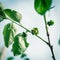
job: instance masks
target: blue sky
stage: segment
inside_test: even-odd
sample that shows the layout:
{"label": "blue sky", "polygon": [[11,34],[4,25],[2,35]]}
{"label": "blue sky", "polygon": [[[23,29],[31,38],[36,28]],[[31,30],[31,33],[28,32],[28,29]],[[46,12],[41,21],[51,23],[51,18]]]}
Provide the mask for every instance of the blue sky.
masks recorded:
{"label": "blue sky", "polygon": [[[10,0],[0,0],[4,5],[4,7],[13,9],[14,10],[19,11],[22,15],[22,19],[21,23],[26,27],[30,29],[32,29],[34,27],[38,27],[40,32],[39,31],[40,34],[39,35],[45,39],[47,40],[47,38],[45,34],[45,28],[44,24],[43,17],[36,13],[36,11],[34,9],[34,0],[12,0],[14,1]],[[54,52],[57,60],[60,60],[60,51],[59,53],[60,49],[60,46],[58,44],[58,40],[60,36],[60,26],[59,28],[60,24],[59,26],[60,22],[60,19],[59,21],[60,17],[60,10],[59,6],[60,4],[60,0],[53,0],[54,4],[53,2],[53,6],[55,6],[55,8],[48,12],[47,15],[47,20],[52,19],[53,19],[55,23],[54,26],[50,27],[49,28],[50,35],[51,39],[51,43],[53,44],[54,48]],[[51,53],[48,46],[41,41],[37,38],[36,37],[31,35],[32,34],[29,34],[27,39],[30,44],[30,46],[28,48],[26,52],[27,53],[29,58],[31,59],[29,60],[52,60],[51,55]],[[1,41],[0,42],[2,41],[3,43],[3,38],[2,31],[5,24],[9,22],[10,21],[4,21],[0,23],[0,33],[1,39],[0,37]],[[9,56],[13,56],[13,55],[10,50],[10,49],[11,48],[7,49],[5,59],[6,60],[7,57]],[[25,30],[23,29],[22,29],[19,27],[17,27],[18,31],[21,32]],[[19,60],[19,58],[20,57],[15,57],[15,60],[17,60],[18,59]],[[4,43],[0,44],[0,45],[4,45],[2,44]]]}

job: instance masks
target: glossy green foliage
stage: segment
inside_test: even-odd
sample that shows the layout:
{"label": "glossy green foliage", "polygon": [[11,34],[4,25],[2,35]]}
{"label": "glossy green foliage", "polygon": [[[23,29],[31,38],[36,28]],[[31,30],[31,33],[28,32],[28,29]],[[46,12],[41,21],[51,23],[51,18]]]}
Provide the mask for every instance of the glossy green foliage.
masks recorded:
{"label": "glossy green foliage", "polygon": [[31,31],[33,35],[37,35],[39,33],[38,28],[33,28]]}
{"label": "glossy green foliage", "polygon": [[22,54],[26,49],[29,45],[29,43],[27,43],[26,38],[27,37],[25,37],[21,34],[17,34],[14,39],[14,42],[12,46],[12,51],[14,55],[14,56]]}
{"label": "glossy green foliage", "polygon": [[9,9],[5,9],[4,12],[6,16],[6,18],[17,22],[20,22],[21,18],[22,20],[22,15],[16,11],[14,10]]}
{"label": "glossy green foliage", "polygon": [[38,13],[42,15],[44,15],[46,12],[47,11],[51,8],[52,0],[34,0],[34,7],[37,13]]}
{"label": "glossy green foliage", "polygon": [[54,25],[54,21],[51,20],[47,22],[47,25],[50,26]]}
{"label": "glossy green foliage", "polygon": [[0,3],[0,22],[4,20],[5,19],[5,15],[3,11],[3,7],[1,1]]}
{"label": "glossy green foliage", "polygon": [[9,47],[9,46],[12,42],[13,41],[14,29],[12,24],[11,23],[7,23],[9,24],[5,25],[3,32],[4,40],[5,46],[8,47]]}

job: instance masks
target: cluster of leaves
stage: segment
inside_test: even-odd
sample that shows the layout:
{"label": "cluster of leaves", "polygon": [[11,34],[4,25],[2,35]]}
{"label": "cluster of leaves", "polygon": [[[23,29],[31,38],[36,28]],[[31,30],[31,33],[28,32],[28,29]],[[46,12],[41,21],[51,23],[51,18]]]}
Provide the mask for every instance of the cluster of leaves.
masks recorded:
{"label": "cluster of leaves", "polygon": [[[22,20],[22,15],[18,12],[14,10],[10,9],[4,9],[1,3],[0,4],[0,22],[1,22],[5,19],[7,19],[13,22],[11,23],[6,24],[3,31],[4,40],[5,46],[8,48],[12,43],[12,50],[11,50],[15,56],[18,55],[23,54],[23,53],[29,45],[29,43],[27,41],[27,34],[25,32],[19,33],[16,35],[16,29],[14,28],[14,24],[13,23],[15,22],[20,24],[21,18]],[[52,0],[34,0],[34,7],[38,14],[39,13],[40,15],[44,15],[48,10],[50,10],[52,2]],[[33,35],[37,35],[39,33],[38,28],[33,28],[31,31],[31,32]],[[46,23],[49,25],[49,26],[54,24],[55,23],[51,20],[52,21]],[[28,59],[27,58],[27,60],[28,60]]]}
{"label": "cluster of leaves", "polygon": [[[5,45],[7,48],[12,44],[12,51],[15,56],[18,55],[22,54],[26,49],[29,45],[29,43],[27,43],[27,36],[25,32],[21,33],[18,33],[16,36],[16,30],[13,23],[10,23],[6,24],[3,30],[4,41]],[[14,10],[8,9],[4,9],[2,8],[2,4],[0,2],[0,22],[1,22],[5,19],[7,19],[13,22],[16,22],[20,24],[20,23],[22,16],[20,13]]]}
{"label": "cluster of leaves", "polygon": [[[11,51],[13,52],[14,56],[18,55],[23,54],[23,53],[29,45],[30,44],[26,41],[27,39],[27,34],[25,32],[21,33],[18,33],[16,36],[16,30],[13,23],[9,23],[7,24],[6,24],[3,30],[4,41],[5,45],[7,48],[12,44],[12,50]],[[9,9],[5,9],[1,8],[3,7],[1,3],[0,4],[0,22],[1,22],[5,19],[7,19],[13,22],[16,22],[20,24],[21,18],[22,20],[22,15],[18,12],[14,10]],[[37,28],[33,28],[31,31],[33,35],[37,35],[38,33],[38,29]]]}

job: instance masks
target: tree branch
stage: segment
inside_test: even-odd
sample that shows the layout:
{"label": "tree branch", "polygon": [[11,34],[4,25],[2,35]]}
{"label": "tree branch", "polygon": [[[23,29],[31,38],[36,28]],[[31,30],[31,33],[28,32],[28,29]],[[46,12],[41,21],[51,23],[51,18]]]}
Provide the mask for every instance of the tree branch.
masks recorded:
{"label": "tree branch", "polygon": [[45,25],[46,33],[48,40],[49,45],[48,43],[48,45],[50,48],[52,55],[52,59],[55,60],[56,60],[55,57],[53,49],[53,47],[50,42],[50,39],[48,30],[46,18],[45,13],[44,15],[44,19]]}

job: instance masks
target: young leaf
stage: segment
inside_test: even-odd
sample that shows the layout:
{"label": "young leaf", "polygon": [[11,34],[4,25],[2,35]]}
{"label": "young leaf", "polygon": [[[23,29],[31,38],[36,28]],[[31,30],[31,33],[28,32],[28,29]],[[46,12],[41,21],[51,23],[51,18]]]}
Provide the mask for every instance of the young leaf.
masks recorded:
{"label": "young leaf", "polygon": [[4,40],[5,46],[8,47],[10,47],[8,46],[12,43],[13,39],[12,33],[13,34],[14,34],[12,30],[13,29],[11,24],[9,23],[6,25],[5,26],[3,32]]}
{"label": "young leaf", "polygon": [[12,51],[14,55],[14,56],[22,54],[26,49],[28,46],[29,45],[25,39],[26,38],[21,35],[23,34],[17,34],[14,39],[14,42],[12,47]]}
{"label": "young leaf", "polygon": [[47,25],[50,26],[54,25],[54,21],[51,20],[47,22]]}
{"label": "young leaf", "polygon": [[42,14],[40,15],[44,15],[46,12],[47,11],[51,8],[51,6],[52,0],[34,0],[34,7],[37,13]]}
{"label": "young leaf", "polygon": [[6,18],[17,22],[20,22],[21,18],[22,20],[22,15],[16,11],[14,10],[9,9],[5,9],[4,12],[6,16]]}

